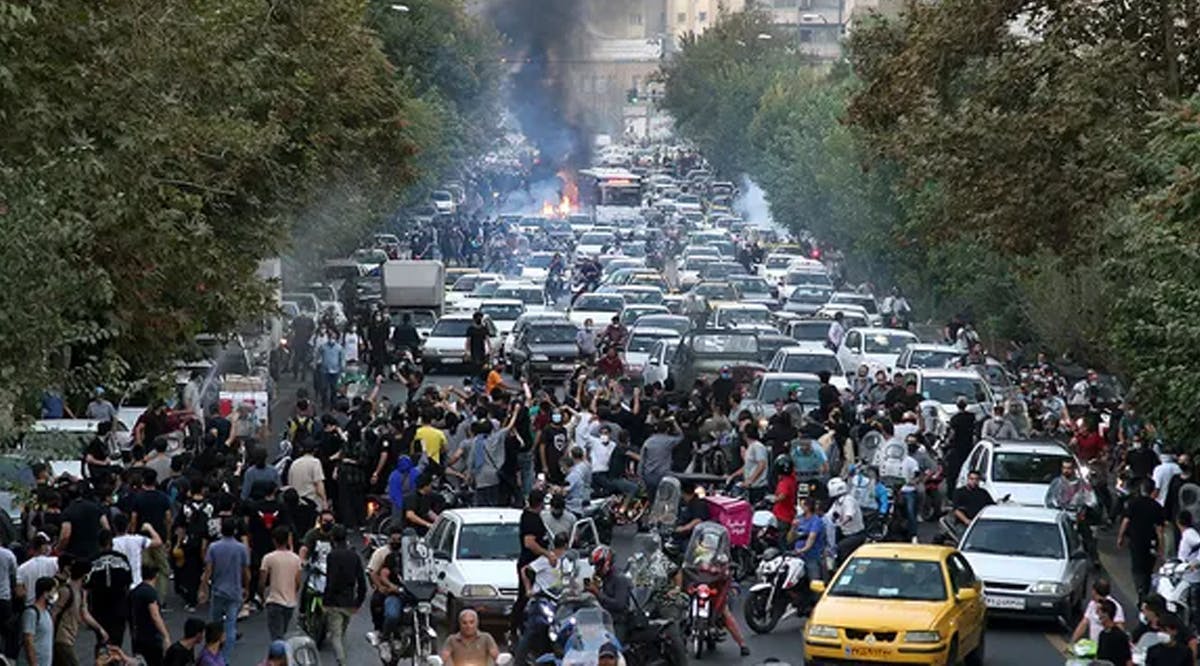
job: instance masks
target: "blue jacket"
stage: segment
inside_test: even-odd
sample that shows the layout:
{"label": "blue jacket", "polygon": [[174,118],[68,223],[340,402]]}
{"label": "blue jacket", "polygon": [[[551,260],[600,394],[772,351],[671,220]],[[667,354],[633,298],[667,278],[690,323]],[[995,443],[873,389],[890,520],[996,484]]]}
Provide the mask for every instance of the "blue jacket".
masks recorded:
{"label": "blue jacket", "polygon": [[388,487],[388,496],[393,505],[393,516],[400,516],[403,512],[403,501],[404,495],[417,488],[417,480],[421,472],[420,468],[414,464],[409,456],[401,455],[397,462],[397,466],[389,476]]}

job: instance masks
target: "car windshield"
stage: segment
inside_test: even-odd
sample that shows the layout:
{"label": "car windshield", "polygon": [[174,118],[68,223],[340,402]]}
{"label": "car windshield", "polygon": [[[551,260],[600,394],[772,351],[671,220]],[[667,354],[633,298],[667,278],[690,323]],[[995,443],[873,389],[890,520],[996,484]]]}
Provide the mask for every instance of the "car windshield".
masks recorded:
{"label": "car windshield", "polygon": [[908,363],[910,368],[945,368],[949,362],[962,356],[961,352],[954,351],[932,350],[914,350],[910,355]]}
{"label": "car windshield", "polygon": [[905,346],[909,345],[915,341],[911,336],[906,336],[882,333],[864,334],[864,352],[870,354],[897,354],[901,352]]}
{"label": "car windshield", "polygon": [[520,538],[519,525],[515,523],[503,524],[467,524],[462,526],[458,539],[456,558],[460,560],[517,560],[520,554]]}
{"label": "car windshield", "polygon": [[1059,526],[1054,523],[993,519],[976,520],[959,550],[965,553],[971,552],[1018,557],[1028,557],[1060,560],[1065,559],[1065,549]]}
{"label": "car windshield", "polygon": [[731,285],[723,283],[703,283],[696,286],[692,292],[711,300],[717,300],[736,301],[738,298],[736,291]]}
{"label": "car windshield", "polygon": [[[796,390],[797,400],[803,404],[817,404],[818,398],[819,382],[807,379],[793,379],[765,377],[761,381],[761,387],[757,393],[758,399],[761,403],[770,404],[780,400],[786,400],[790,392]],[[750,395],[756,395],[753,391]]]}
{"label": "car windshield", "polygon": [[531,256],[525,261],[524,266],[532,268],[548,268],[553,260],[553,255],[545,254],[536,254]]}
{"label": "car windshield", "polygon": [[647,315],[639,319],[638,323],[640,327],[651,328],[664,328],[673,330],[681,335],[691,329],[691,323],[687,318],[678,316],[656,315]]}
{"label": "car windshield", "polygon": [[500,298],[520,300],[527,305],[540,305],[544,304],[544,298],[543,291],[538,288],[500,287],[495,292],[493,297]]}
{"label": "car windshield", "polygon": [[531,343],[574,343],[577,335],[577,330],[574,326],[564,325],[557,325],[547,326],[543,325],[531,327],[528,333],[528,338]]}
{"label": "car windshield", "polygon": [[625,301],[623,297],[619,296],[609,296],[585,294],[574,304],[573,309],[579,311],[619,312],[625,307]]}
{"label": "car windshield", "polygon": [[780,255],[778,256],[769,256],[766,261],[766,268],[772,270],[778,270],[787,269],[791,264],[794,259],[794,257],[786,255]]}
{"label": "car windshield", "polygon": [[980,403],[987,397],[983,392],[982,381],[970,378],[960,377],[925,377],[922,383],[922,391],[927,398],[943,404],[954,404],[960,395],[972,403]]}
{"label": "car windshield", "polygon": [[787,286],[811,285],[818,286],[832,286],[829,277],[823,273],[803,271],[788,273],[786,279]]}
{"label": "car windshield", "polygon": [[770,294],[770,288],[766,281],[760,278],[755,278],[751,279],[741,279],[733,281],[735,285],[744,296],[766,294]]}
{"label": "car windshield", "polygon": [[703,334],[694,336],[691,343],[692,348],[695,354],[702,356],[747,355],[757,355],[759,350],[756,337],[752,335],[739,335]]}
{"label": "car windshield", "polygon": [[393,326],[397,326],[403,322],[403,317],[406,313],[411,316],[411,323],[414,328],[432,328],[437,321],[435,315],[430,311],[408,311],[406,312],[394,312],[390,314],[389,318]]}
{"label": "car windshield", "polygon": [[639,333],[635,332],[628,342],[626,349],[627,352],[649,352],[656,342],[663,339],[672,339],[677,336],[661,333]]}
{"label": "car windshield", "polygon": [[585,233],[580,239],[578,245],[604,245],[610,243],[613,239],[613,235],[609,233]]}
{"label": "car windshield", "polygon": [[842,570],[830,588],[829,596],[874,599],[924,601],[941,601],[946,599],[946,587],[942,570],[939,562],[890,558],[871,558],[861,557],[852,559]]}
{"label": "car windshield", "polygon": [[451,290],[457,292],[470,292],[476,288],[481,283],[495,280],[493,276],[473,275],[466,275],[457,279]]}
{"label": "car windshield", "polygon": [[875,300],[868,296],[859,297],[851,295],[843,295],[834,296],[830,302],[831,304],[852,305],[856,305],[864,308],[868,314],[873,314],[877,313],[877,306]]}
{"label": "car windshield", "polygon": [[842,371],[835,356],[831,355],[807,354],[793,353],[787,355],[778,371],[816,374],[822,371],[828,371],[834,376],[840,376]]}
{"label": "car windshield", "polygon": [[806,285],[797,288],[793,290],[789,297],[789,302],[808,304],[815,304],[822,305],[828,302],[831,291],[820,287],[811,287]]}
{"label": "car windshield", "polygon": [[660,291],[650,290],[629,290],[620,292],[625,299],[626,303],[631,304],[658,305],[663,303],[663,295]]}
{"label": "car windshield", "polygon": [[1035,453],[997,450],[994,454],[991,474],[993,482],[1004,482],[1038,484],[1048,484],[1061,473],[1062,461],[1069,457],[1064,453]]}
{"label": "car windshield", "polygon": [[431,337],[465,337],[468,329],[472,323],[472,319],[456,318],[454,319],[442,319],[434,326],[431,332]]}
{"label": "car windshield", "polygon": [[521,304],[503,304],[489,303],[485,302],[480,305],[479,311],[490,317],[493,321],[514,321],[525,311]]}
{"label": "car windshield", "polygon": [[447,202],[452,201],[452,196],[449,192],[441,191],[434,191],[431,195],[431,199],[435,201],[443,202]]}
{"label": "car windshield", "polygon": [[745,268],[737,264],[715,263],[703,267],[700,272],[703,278],[708,279],[723,279],[735,274],[745,273]]}
{"label": "car windshield", "polygon": [[718,312],[718,325],[737,324],[769,324],[769,310],[756,308],[736,308],[732,309],[723,309]]}
{"label": "car windshield", "polygon": [[825,322],[815,321],[813,322],[803,322],[795,324],[790,327],[792,337],[797,340],[804,341],[824,341],[827,337],[831,323]]}
{"label": "car windshield", "polygon": [[471,293],[472,296],[481,296],[486,297],[495,295],[500,286],[498,282],[484,282],[476,286]]}

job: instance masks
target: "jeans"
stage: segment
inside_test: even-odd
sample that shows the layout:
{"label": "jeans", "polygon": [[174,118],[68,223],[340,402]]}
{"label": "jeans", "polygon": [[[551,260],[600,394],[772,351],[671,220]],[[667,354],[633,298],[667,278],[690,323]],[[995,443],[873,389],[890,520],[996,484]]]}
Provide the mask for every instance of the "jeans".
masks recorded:
{"label": "jeans", "polygon": [[389,635],[396,629],[400,622],[403,608],[402,599],[400,595],[396,594],[388,595],[384,600],[384,616],[383,629],[385,633]]}
{"label": "jeans", "polygon": [[242,602],[241,598],[233,598],[214,593],[210,601],[210,622],[224,622],[225,632],[225,642],[221,652],[226,663],[232,663],[231,658],[237,635],[237,621]]}
{"label": "jeans", "polygon": [[902,490],[901,494],[904,509],[907,521],[908,535],[911,538],[918,535],[918,498],[916,489],[910,490]]}
{"label": "jeans", "polygon": [[636,483],[628,479],[615,475],[610,471],[594,473],[593,480],[594,487],[600,495],[615,494],[619,494],[627,498],[633,497],[637,493],[638,487]]}
{"label": "jeans", "polygon": [[328,621],[329,637],[333,647],[337,666],[346,666],[347,662],[345,639],[345,631],[355,611],[353,608],[343,608],[325,607]]}
{"label": "jeans", "polygon": [[495,507],[500,505],[500,487],[498,484],[486,487],[476,487],[474,497],[474,503],[476,507]]}
{"label": "jeans", "polygon": [[522,500],[526,499],[532,491],[535,476],[534,473],[534,460],[532,451],[527,452],[519,452],[517,456],[518,469],[521,477],[522,491]]}
{"label": "jeans", "polygon": [[337,390],[339,382],[340,373],[324,373],[324,391],[323,404],[327,406],[333,406],[337,397]]}
{"label": "jeans", "polygon": [[294,608],[274,603],[268,603],[265,607],[266,611],[268,631],[270,640],[281,640],[285,636],[293,614],[295,610]]}

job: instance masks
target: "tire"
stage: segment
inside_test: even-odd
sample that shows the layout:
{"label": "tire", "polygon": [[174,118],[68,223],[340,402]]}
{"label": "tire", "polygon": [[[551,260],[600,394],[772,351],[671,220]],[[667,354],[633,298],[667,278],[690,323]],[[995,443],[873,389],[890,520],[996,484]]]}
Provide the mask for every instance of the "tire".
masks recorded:
{"label": "tire", "polygon": [[961,662],[958,656],[958,636],[953,636],[948,652],[947,660],[946,662],[947,666],[958,666]]}
{"label": "tire", "polygon": [[694,635],[692,641],[692,654],[695,659],[702,659],[704,652],[704,640],[698,631]]}
{"label": "tire", "polygon": [[941,499],[940,493],[935,495],[926,497],[926,501],[922,503],[919,518],[925,522],[934,522],[940,517]]}
{"label": "tire", "polygon": [[753,552],[747,547],[735,547],[732,552],[733,562],[733,573],[735,581],[741,581],[746,579],[754,573],[755,568],[754,564],[755,560]]}
{"label": "tire", "polygon": [[[527,666],[535,664],[543,652],[536,649],[540,647],[541,640],[539,636],[532,635],[532,632],[524,632],[518,642],[513,657],[513,664],[516,666]],[[544,630],[538,630],[539,633]]]}
{"label": "tire", "polygon": [[775,612],[770,608],[766,607],[771,590],[762,590],[758,592],[752,592],[746,600],[743,606],[743,613],[747,626],[757,634],[769,634],[777,625],[782,613]]}
{"label": "tire", "polygon": [[304,630],[314,642],[319,649],[324,646],[328,631],[328,624],[326,615],[323,609],[315,613],[309,613],[306,617],[304,623]]}
{"label": "tire", "polygon": [[986,655],[986,631],[981,635],[979,643],[973,651],[967,655],[964,661],[966,666],[983,666]]}
{"label": "tire", "polygon": [[512,365],[512,373],[514,381],[520,382],[522,377],[521,367],[517,365]]}

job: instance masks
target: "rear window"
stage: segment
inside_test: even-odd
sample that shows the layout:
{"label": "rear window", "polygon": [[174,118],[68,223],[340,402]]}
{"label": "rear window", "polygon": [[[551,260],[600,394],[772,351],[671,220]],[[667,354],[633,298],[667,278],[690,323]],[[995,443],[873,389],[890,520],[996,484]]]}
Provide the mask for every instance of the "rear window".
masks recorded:
{"label": "rear window", "polygon": [[752,335],[733,335],[706,334],[693,337],[691,343],[692,350],[698,355],[722,355],[726,354],[749,355],[755,355],[759,352],[757,338]]}
{"label": "rear window", "polygon": [[576,303],[573,309],[581,311],[619,312],[625,307],[625,300],[619,296],[583,295]]}

